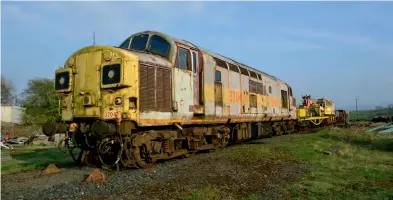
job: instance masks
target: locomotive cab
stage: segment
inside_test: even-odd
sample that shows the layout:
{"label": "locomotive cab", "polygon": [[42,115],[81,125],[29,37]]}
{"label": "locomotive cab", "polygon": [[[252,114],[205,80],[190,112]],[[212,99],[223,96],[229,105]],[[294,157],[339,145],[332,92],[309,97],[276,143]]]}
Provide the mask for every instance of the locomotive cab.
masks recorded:
{"label": "locomotive cab", "polygon": [[106,46],[91,46],[82,49],[74,53],[65,64],[63,68],[56,70],[55,75],[55,89],[60,95],[60,101],[62,117],[63,121],[69,121],[88,118],[93,119],[114,119],[116,112],[120,112],[124,118],[130,118],[136,110],[135,101],[137,94],[135,88],[137,81],[136,73],[137,75],[138,57],[129,52],[117,48]]}

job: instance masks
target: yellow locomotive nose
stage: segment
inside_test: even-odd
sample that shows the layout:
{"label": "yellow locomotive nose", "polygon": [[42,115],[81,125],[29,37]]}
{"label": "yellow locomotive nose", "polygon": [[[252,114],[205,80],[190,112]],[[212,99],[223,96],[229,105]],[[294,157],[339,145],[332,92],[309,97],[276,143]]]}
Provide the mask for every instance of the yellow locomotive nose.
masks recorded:
{"label": "yellow locomotive nose", "polygon": [[63,68],[56,71],[56,88],[57,92],[62,93],[64,98],[62,105],[67,104],[62,111],[63,119],[68,120],[75,118],[113,118],[116,116],[108,115],[105,117],[106,108],[113,103],[105,101],[110,97],[115,99],[114,107],[109,108],[114,112],[118,111],[122,113],[126,111],[122,109],[124,104],[123,100],[125,92],[135,81],[132,74],[136,74],[131,68],[137,68],[138,57],[133,55],[132,52],[109,46],[91,46],[82,49],[76,52],[68,59]]}

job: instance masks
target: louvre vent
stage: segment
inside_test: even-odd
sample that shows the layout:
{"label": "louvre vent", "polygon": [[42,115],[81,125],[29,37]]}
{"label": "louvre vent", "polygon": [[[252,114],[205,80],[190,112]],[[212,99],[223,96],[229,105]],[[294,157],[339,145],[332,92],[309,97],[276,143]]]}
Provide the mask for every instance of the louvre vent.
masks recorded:
{"label": "louvre vent", "polygon": [[151,63],[140,62],[139,75],[140,79],[140,85],[139,89],[140,97],[140,111],[143,112],[152,111],[171,112],[172,91],[171,93],[172,85],[171,72],[171,68],[161,66]]}

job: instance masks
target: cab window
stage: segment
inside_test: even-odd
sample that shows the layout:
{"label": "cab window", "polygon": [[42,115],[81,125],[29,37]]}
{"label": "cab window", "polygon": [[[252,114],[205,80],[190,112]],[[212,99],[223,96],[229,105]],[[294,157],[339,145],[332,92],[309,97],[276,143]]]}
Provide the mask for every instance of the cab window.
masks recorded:
{"label": "cab window", "polygon": [[149,35],[147,34],[142,34],[140,35],[134,36],[132,39],[130,49],[138,51],[142,51],[145,50]]}
{"label": "cab window", "polygon": [[217,70],[215,72],[215,81],[217,82],[221,82],[221,72]]}
{"label": "cab window", "polygon": [[192,58],[193,62],[193,70],[195,74],[197,72],[196,68],[197,70],[197,60],[196,53],[194,52],[192,52],[192,54],[193,60]]}
{"label": "cab window", "polygon": [[186,70],[190,70],[189,63],[189,54],[188,50],[183,48],[179,48],[177,57],[176,66],[177,68]]}
{"label": "cab window", "polygon": [[120,46],[120,48],[127,49],[128,49],[130,41],[130,38],[127,39],[127,40],[123,42]]}
{"label": "cab window", "polygon": [[152,53],[157,54],[163,57],[167,58],[169,53],[170,48],[170,44],[164,39],[162,37],[155,35],[153,35],[150,40],[150,44],[149,49]]}

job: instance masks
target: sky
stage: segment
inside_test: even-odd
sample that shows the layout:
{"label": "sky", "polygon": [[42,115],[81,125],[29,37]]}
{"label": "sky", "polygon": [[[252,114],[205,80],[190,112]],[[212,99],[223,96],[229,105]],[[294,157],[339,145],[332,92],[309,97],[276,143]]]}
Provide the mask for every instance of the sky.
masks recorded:
{"label": "sky", "polygon": [[316,98],[328,98],[335,102],[337,108],[353,109],[357,97],[359,109],[366,109],[380,105],[393,104],[393,2],[1,2],[1,73],[12,80],[18,92],[22,92],[27,85],[28,80],[36,78],[53,78],[56,68],[63,65],[68,57],[79,49],[93,44],[93,32],[95,32],[96,44],[116,46],[133,33],[146,30],[160,31],[185,40],[275,76],[290,84],[295,95],[301,102],[300,96],[307,93]]}

